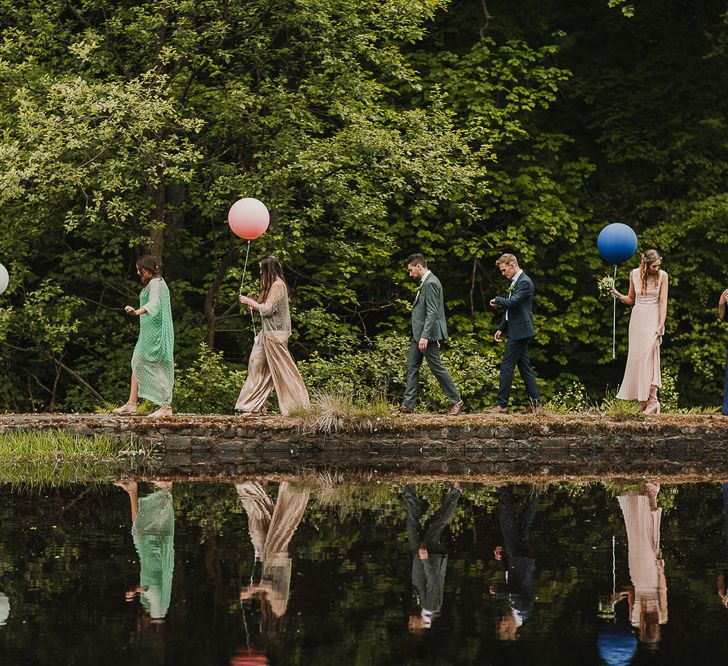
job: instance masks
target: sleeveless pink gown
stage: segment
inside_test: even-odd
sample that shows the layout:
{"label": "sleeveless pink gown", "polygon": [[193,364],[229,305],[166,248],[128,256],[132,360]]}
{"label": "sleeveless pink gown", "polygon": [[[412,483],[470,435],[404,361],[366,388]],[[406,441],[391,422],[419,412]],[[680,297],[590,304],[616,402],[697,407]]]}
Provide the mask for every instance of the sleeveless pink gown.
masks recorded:
{"label": "sleeveless pink gown", "polygon": [[624,377],[616,397],[620,399],[629,400],[647,401],[649,397],[650,385],[661,387],[660,356],[661,338],[656,338],[655,333],[659,325],[659,294],[665,271],[660,271],[657,284],[649,278],[646,291],[643,295],[638,269],[633,269],[630,274],[635,292],[635,301],[629,322],[628,354]]}

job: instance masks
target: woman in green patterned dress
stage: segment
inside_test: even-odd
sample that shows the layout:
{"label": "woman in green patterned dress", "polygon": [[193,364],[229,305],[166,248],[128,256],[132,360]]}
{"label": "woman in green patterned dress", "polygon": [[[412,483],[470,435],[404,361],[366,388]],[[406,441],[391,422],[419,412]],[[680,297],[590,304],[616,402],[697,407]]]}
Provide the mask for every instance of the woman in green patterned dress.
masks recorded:
{"label": "woman in green patterned dress", "polygon": [[159,405],[159,409],[149,415],[155,417],[168,415],[172,413],[171,405],[174,379],[174,362],[173,358],[174,334],[169,290],[161,274],[157,260],[153,256],[145,255],[137,261],[137,271],[144,286],[140,294],[140,307],[125,306],[125,311],[130,315],[139,317],[140,325],[139,337],[131,360],[132,370],[131,383],[129,399],[126,404],[114,410],[114,414],[134,414],[137,410],[138,399],[142,398]]}

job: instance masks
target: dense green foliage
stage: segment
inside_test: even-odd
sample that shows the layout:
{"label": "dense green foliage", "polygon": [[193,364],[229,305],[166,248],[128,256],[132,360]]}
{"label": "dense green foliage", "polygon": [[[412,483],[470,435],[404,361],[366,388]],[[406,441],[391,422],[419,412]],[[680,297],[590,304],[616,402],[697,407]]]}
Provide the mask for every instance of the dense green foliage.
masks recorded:
{"label": "dense green foliage", "polygon": [[[270,231],[252,244],[252,259],[272,251],[282,259],[292,289],[295,338],[290,345],[315,390],[343,385],[363,397],[396,397],[401,388],[409,303],[415,290],[401,266],[406,254],[422,249],[444,284],[453,341],[449,358],[472,409],[492,401],[499,350],[491,338],[497,319],[486,303],[505,286],[492,263],[504,251],[515,251],[537,286],[537,338],[531,353],[547,399],[581,380],[595,399],[619,381],[624,364],[628,310],[618,309],[618,360],[611,360],[611,299],[598,299],[595,280],[609,270],[595,252],[595,238],[602,225],[619,218],[637,229],[642,250],[653,245],[663,253],[672,289],[662,364],[675,376],[682,406],[717,404],[726,337],[715,317],[716,298],[728,281],[724,265],[728,249],[727,8],[724,0],[702,2],[597,0],[581,3],[475,0],[307,0],[272,4],[265,0],[132,2],[0,0],[0,206],[0,261],[11,270],[11,287],[0,299],[0,410],[89,409],[99,402],[124,400],[137,322],[124,316],[123,305],[136,303],[134,257],[149,250],[163,258],[176,318],[179,409],[229,411],[252,341],[249,319],[235,304],[245,244],[230,233],[224,217],[238,196],[258,196],[273,211]],[[427,389],[425,405],[438,409],[439,392]],[[623,286],[632,263],[619,269],[618,283]]]}

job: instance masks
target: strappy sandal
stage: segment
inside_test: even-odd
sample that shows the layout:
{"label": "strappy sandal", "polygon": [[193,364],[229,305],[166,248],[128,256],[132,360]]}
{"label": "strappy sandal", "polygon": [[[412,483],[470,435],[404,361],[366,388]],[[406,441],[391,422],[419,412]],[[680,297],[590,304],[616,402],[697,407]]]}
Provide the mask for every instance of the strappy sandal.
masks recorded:
{"label": "strappy sandal", "polygon": [[123,415],[136,414],[137,410],[137,403],[127,403],[115,409],[111,413],[118,415]]}
{"label": "strappy sandal", "polygon": [[150,418],[158,418],[172,415],[173,413],[171,407],[167,406],[163,406],[158,408],[157,410],[147,415]]}

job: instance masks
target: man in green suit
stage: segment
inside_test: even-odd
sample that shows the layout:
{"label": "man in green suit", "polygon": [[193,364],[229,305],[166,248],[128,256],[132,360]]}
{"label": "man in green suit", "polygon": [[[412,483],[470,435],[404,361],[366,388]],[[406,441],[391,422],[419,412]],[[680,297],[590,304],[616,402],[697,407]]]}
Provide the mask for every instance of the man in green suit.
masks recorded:
{"label": "man in green suit", "polygon": [[463,408],[463,402],[449,373],[442,363],[440,356],[440,341],[447,338],[447,329],[444,308],[443,290],[440,281],[427,267],[427,262],[422,254],[411,254],[405,262],[410,277],[421,281],[413,304],[412,313],[410,347],[406,364],[407,380],[406,388],[402,404],[397,410],[401,413],[412,413],[419,388],[419,370],[424,357],[451,405],[448,415],[459,415]]}

